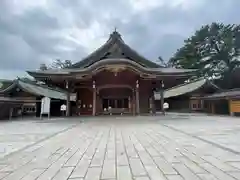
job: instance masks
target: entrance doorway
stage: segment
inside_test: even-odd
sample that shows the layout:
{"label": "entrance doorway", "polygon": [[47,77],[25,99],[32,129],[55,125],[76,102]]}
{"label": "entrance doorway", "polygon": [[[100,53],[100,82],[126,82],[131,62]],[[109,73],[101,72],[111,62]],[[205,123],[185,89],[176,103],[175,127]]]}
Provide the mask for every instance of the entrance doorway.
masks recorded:
{"label": "entrance doorway", "polygon": [[128,109],[129,107],[129,99],[127,98],[105,98],[103,99],[102,108],[104,109],[108,109],[109,107],[119,109],[123,109],[121,108]]}
{"label": "entrance doorway", "polygon": [[83,89],[79,89],[78,91],[77,98],[78,96],[77,105],[77,115],[92,115],[93,107],[93,93],[90,89],[84,88]]}
{"label": "entrance doorway", "polygon": [[99,87],[99,107],[100,113],[107,114],[128,114],[132,112],[132,96],[133,92],[131,88],[127,85],[121,85],[117,84],[119,85],[105,85],[101,87]]}

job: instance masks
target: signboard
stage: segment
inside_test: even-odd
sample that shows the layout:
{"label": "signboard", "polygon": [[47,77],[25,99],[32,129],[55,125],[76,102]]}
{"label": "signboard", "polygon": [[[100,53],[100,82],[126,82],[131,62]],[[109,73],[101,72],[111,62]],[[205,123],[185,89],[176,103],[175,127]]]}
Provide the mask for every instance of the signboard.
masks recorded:
{"label": "signboard", "polygon": [[42,114],[48,114],[48,118],[50,115],[50,103],[51,99],[48,97],[44,97],[43,99],[42,97],[41,104],[41,117],[42,119]]}

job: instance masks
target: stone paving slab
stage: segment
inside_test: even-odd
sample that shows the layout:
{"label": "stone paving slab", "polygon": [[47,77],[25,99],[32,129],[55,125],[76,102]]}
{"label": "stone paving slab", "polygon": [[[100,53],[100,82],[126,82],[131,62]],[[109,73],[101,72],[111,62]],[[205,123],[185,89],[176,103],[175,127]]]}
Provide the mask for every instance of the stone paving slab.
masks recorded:
{"label": "stone paving slab", "polygon": [[[239,122],[230,118],[227,120],[201,116],[206,119],[200,119],[196,116],[182,119],[182,114],[178,119],[175,114],[173,119],[170,115],[164,117],[157,116],[153,117],[149,116],[141,117],[115,117],[101,118],[103,117],[82,119],[80,124],[80,119],[66,119],[61,121],[42,122],[39,128],[39,134],[45,134],[47,138],[4,158],[0,159],[0,179],[7,180],[117,180],[216,180],[233,180],[240,179],[240,155],[223,147],[220,140],[213,143],[215,135],[212,131],[225,132],[225,138],[238,138],[230,131],[235,129]],[[21,132],[31,143],[36,122],[29,121],[28,127],[32,130],[26,129],[26,135],[23,127]],[[9,142],[12,133],[9,132],[9,137],[7,137],[5,143]],[[231,141],[232,146],[239,147],[237,142]],[[16,122],[15,126],[22,123],[26,126],[25,122]],[[15,138],[15,140],[21,142],[23,138]],[[198,137],[206,136],[208,141]],[[216,146],[219,142],[221,146]]]}
{"label": "stone paving slab", "polygon": [[[56,125],[55,127],[56,123],[52,123],[55,121],[49,120],[51,121],[43,120],[36,120],[32,121],[28,120],[27,121],[21,120],[16,120],[18,121],[0,122],[0,158],[2,158],[8,155],[26,147],[30,145],[45,139],[72,126],[78,122],[70,122],[66,124],[67,123],[59,122],[57,127]],[[35,148],[37,148],[36,145]]]}
{"label": "stone paving slab", "polygon": [[[163,121],[162,123],[170,127],[177,128],[177,130],[183,131],[183,132],[188,134],[213,143],[218,145],[232,150],[240,154],[240,141],[238,140],[240,136],[240,118],[234,117],[225,117],[209,116],[205,116],[201,115],[203,116],[185,116],[184,115],[185,119],[180,118],[180,121],[171,120],[167,121]],[[190,123],[186,123],[190,121],[192,122]]]}

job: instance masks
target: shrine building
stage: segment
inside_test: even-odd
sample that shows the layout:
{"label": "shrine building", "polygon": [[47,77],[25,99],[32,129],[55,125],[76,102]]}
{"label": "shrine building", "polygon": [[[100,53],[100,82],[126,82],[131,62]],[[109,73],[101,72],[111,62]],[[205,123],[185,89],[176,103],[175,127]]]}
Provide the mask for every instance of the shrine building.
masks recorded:
{"label": "shrine building", "polygon": [[32,71],[26,71],[38,81],[42,81],[50,87],[57,87],[62,89],[67,92],[66,104],[68,116],[88,115],[117,114],[132,114],[134,115],[154,112],[156,108],[154,93],[156,91],[160,92],[182,83],[192,75],[196,70],[186,69],[167,68],[160,65],[145,58],[126,44],[118,32],[114,31],[103,45],[92,53],[80,61],[67,68],[61,69],[55,69]]}

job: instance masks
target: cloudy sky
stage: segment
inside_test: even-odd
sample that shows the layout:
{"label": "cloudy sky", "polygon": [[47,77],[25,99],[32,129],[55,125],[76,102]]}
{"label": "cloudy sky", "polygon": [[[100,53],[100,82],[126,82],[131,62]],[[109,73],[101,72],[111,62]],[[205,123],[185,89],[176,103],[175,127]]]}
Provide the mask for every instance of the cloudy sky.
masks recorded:
{"label": "cloudy sky", "polygon": [[70,59],[74,62],[78,61],[106,41],[109,35],[114,29],[115,25],[127,43],[149,59],[155,61],[160,54],[165,60],[172,56],[183,43],[183,41],[203,25],[210,23],[214,21],[226,23],[240,23],[240,18],[238,14],[238,10],[240,6],[240,0],[0,0],[0,79],[5,78],[13,78],[24,75],[25,70],[34,70],[38,68],[41,63],[50,64],[53,59]]}

